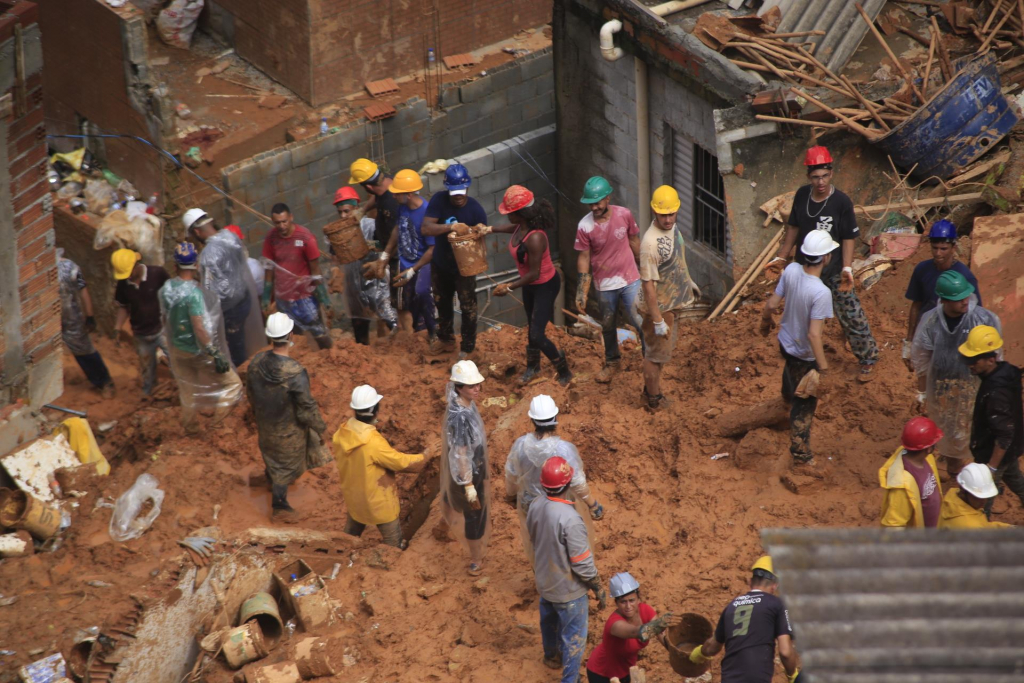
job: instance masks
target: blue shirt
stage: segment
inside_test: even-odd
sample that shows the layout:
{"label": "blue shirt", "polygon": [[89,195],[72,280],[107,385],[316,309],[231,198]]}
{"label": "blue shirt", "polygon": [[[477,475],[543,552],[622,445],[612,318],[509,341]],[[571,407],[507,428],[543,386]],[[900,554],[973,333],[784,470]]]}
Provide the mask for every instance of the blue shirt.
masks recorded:
{"label": "blue shirt", "polygon": [[[474,198],[468,196],[466,204],[462,207],[456,207],[451,203],[448,191],[439,191],[432,196],[427,207],[426,216],[436,219],[440,224],[451,223],[461,223],[471,226],[482,224],[487,224],[487,215],[481,204]],[[447,235],[443,235],[436,243],[432,259],[432,267],[435,271],[439,269],[451,274],[458,275],[458,267]]]}
{"label": "blue shirt", "polygon": [[[904,298],[914,302],[922,303],[921,315],[936,307],[938,300],[935,291],[938,279],[942,273],[931,258],[919,263],[914,269]],[[955,261],[950,269],[963,275],[970,284],[974,285],[979,307],[982,303],[980,289],[976,278],[967,266],[961,262]]]}
{"label": "blue shirt", "polygon": [[423,236],[421,229],[422,222],[427,210],[427,203],[423,202],[418,209],[411,210],[402,204],[399,208],[397,227],[399,231],[398,240],[398,252],[401,269],[406,270],[414,266],[424,254],[428,248],[435,245],[435,239],[431,236]]}

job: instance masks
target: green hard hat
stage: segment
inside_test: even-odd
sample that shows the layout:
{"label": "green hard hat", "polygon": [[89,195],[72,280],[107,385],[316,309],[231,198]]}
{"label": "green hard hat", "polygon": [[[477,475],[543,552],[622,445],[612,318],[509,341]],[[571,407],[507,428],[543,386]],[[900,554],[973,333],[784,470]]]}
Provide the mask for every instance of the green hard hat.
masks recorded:
{"label": "green hard hat", "polygon": [[604,178],[600,176],[593,176],[585,184],[583,196],[580,201],[586,204],[593,204],[601,201],[612,193],[613,189],[608,181]]}
{"label": "green hard hat", "polygon": [[947,270],[940,275],[937,281],[935,293],[939,297],[946,300],[957,301],[963,300],[975,292],[975,287],[969,283],[961,273],[951,270]]}

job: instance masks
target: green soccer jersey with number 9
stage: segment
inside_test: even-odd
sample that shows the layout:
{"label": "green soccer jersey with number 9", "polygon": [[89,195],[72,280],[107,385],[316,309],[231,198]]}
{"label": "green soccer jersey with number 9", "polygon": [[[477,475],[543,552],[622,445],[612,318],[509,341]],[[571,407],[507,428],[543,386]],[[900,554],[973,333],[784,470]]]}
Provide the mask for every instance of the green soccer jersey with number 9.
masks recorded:
{"label": "green soccer jersey with number 9", "polygon": [[776,638],[783,635],[793,636],[787,613],[781,600],[774,595],[757,590],[753,590],[734,599],[723,611],[715,631],[715,639],[725,645],[725,656],[722,662],[722,683],[770,683],[773,677]]}

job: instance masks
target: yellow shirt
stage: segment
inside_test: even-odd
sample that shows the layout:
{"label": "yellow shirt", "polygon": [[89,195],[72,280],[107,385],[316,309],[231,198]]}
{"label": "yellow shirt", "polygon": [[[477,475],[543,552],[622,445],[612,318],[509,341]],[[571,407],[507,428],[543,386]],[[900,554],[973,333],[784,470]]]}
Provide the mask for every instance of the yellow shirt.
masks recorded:
{"label": "yellow shirt", "polygon": [[984,529],[1009,528],[1014,526],[1006,523],[989,521],[982,510],[975,509],[965,502],[959,495],[960,489],[954,488],[948,491],[943,498],[938,525],[939,529]]}
{"label": "yellow shirt", "polygon": [[374,426],[359,421],[352,417],[333,436],[333,448],[342,490],[349,514],[357,523],[374,525],[392,522],[399,517],[400,505],[395,483],[395,473],[421,462],[424,458],[423,454],[405,454],[393,449]]}
{"label": "yellow shirt", "polygon": [[[880,484],[885,492],[881,512],[881,525],[885,527],[908,528],[924,528],[924,522],[920,492],[915,479],[904,467],[903,460],[904,447],[896,450],[879,471]],[[933,473],[941,496],[941,485],[933,453],[926,456],[926,461]]]}

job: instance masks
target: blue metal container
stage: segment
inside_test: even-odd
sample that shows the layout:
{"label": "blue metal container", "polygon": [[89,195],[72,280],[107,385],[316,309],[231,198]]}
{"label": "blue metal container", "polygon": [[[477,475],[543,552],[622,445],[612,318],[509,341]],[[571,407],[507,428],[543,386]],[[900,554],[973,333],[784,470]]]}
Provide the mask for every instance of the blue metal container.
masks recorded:
{"label": "blue metal container", "polygon": [[1002,94],[995,56],[990,53],[974,60],[961,60],[957,65],[962,70],[913,115],[873,143],[890,155],[896,164],[906,169],[917,165],[913,175],[921,179],[931,176],[946,178],[976,159],[1005,136],[1021,118],[1020,110]]}

